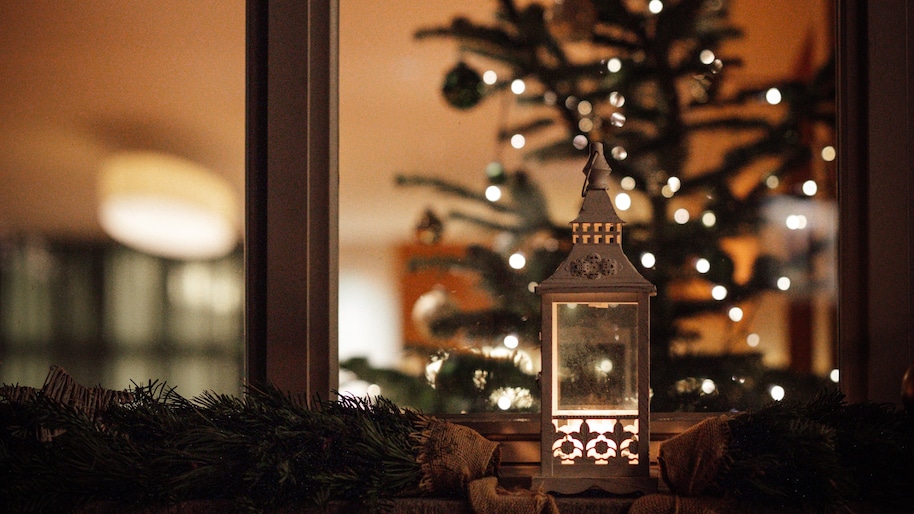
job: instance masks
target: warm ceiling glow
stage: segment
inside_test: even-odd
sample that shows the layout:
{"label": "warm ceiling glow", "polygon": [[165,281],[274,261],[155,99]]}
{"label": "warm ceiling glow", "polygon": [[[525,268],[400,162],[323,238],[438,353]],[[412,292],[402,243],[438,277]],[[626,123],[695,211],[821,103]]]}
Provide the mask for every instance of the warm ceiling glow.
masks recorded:
{"label": "warm ceiling glow", "polygon": [[240,232],[237,223],[239,208],[235,193],[225,180],[211,171],[190,161],[159,153],[138,152],[118,154],[105,162],[100,172],[99,189],[99,222],[108,235],[124,245],[149,254],[184,260],[195,260],[221,257],[233,250],[237,244]]}

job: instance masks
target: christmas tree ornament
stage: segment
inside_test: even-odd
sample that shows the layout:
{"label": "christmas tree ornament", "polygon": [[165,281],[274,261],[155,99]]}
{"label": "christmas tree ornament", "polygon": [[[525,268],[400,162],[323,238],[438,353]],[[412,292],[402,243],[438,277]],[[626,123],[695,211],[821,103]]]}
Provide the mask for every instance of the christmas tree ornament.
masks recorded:
{"label": "christmas tree ornament", "polygon": [[591,0],[555,0],[549,14],[550,32],[558,39],[568,41],[582,41],[590,35],[597,18],[596,8]]}
{"label": "christmas tree ornament", "polygon": [[438,243],[442,236],[444,227],[442,222],[438,216],[430,209],[426,209],[415,228],[415,238],[421,243],[427,245],[432,245]]}
{"label": "christmas tree ornament", "polygon": [[583,205],[578,216],[571,224],[573,245],[569,254],[556,271],[535,289],[541,295],[542,347],[541,471],[533,480],[533,487],[564,494],[575,494],[594,488],[617,494],[651,493],[657,489],[657,479],[650,476],[648,435],[650,385],[649,348],[649,298],[657,294],[655,286],[641,276],[621,248],[623,220],[617,215],[607,190],[611,170],[604,156],[602,143],[591,143],[589,160],[584,169]]}
{"label": "christmas tree ornament", "polygon": [[507,183],[507,175],[504,166],[499,161],[493,161],[485,166],[485,173],[490,184],[497,185]]}
{"label": "christmas tree ornament", "polygon": [[475,70],[470,67],[464,62],[460,60],[454,68],[447,72],[442,89],[443,94],[448,104],[455,108],[463,110],[471,108],[477,105],[484,96],[485,88],[481,75]]}
{"label": "christmas tree ornament", "polygon": [[429,291],[423,294],[417,299],[412,308],[411,317],[415,326],[423,337],[429,338],[434,337],[434,332],[431,325],[437,320],[456,311],[456,306],[453,299],[447,290],[442,286],[438,285]]}

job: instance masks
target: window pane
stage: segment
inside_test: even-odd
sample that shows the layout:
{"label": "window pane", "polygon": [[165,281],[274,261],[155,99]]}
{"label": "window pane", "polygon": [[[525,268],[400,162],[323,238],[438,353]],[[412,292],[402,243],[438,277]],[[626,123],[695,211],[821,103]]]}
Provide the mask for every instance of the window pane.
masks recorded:
{"label": "window pane", "polygon": [[[644,30],[632,31],[599,8],[574,18],[553,3],[539,7],[527,3],[496,21],[496,5],[486,2],[447,6],[403,6],[411,20],[383,22],[375,7],[341,5],[340,276],[397,285],[371,291],[386,307],[399,304],[399,323],[388,331],[348,341],[341,328],[369,318],[372,308],[352,308],[368,289],[340,291],[342,386],[360,394],[369,389],[435,413],[537,409],[539,302],[534,285],[553,272],[571,246],[567,223],[577,215],[587,140],[603,141],[613,170],[609,192],[625,224],[622,246],[631,260],[659,290],[651,302],[652,408],[656,411],[722,411],[760,406],[782,391],[791,399],[834,385],[836,204],[832,14],[827,1],[797,7],[793,2],[732,1],[704,3],[698,19],[669,8],[653,14],[629,2],[626,15]],[[383,352],[346,353],[367,339],[385,341]],[[557,44],[528,50],[523,43],[545,38]],[[380,364],[381,359],[397,354],[398,365]],[[539,37],[512,38],[528,29]],[[480,34],[499,35],[486,40],[473,40]],[[373,260],[374,271],[359,265]]]}
{"label": "window pane", "polygon": [[[0,122],[0,382],[41,387],[51,365],[60,365],[81,384],[121,389],[150,380],[165,381],[189,397],[209,388],[233,394],[241,391],[243,343],[242,314],[243,271],[238,239],[242,235],[245,153],[245,1],[203,3],[174,0],[128,5],[116,0],[87,3],[0,3],[0,76],[2,80]],[[102,222],[103,200],[119,187],[144,200],[149,193],[171,192],[171,205],[184,208],[176,224],[165,230],[162,215],[148,224],[163,236],[172,236],[193,225],[187,200],[200,198],[231,226],[222,254],[189,260],[155,257],[115,244]],[[188,186],[162,167],[141,167],[147,174],[111,174],[110,162],[124,155],[168,155],[212,172],[184,174],[196,187]],[[198,238],[207,239],[218,231],[211,229]],[[133,206],[154,206],[137,200]]]}

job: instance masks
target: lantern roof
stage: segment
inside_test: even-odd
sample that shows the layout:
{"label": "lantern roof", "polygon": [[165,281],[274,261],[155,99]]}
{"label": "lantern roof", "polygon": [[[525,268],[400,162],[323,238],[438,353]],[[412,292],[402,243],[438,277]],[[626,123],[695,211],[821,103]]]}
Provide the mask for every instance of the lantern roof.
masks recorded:
{"label": "lantern roof", "polygon": [[557,292],[630,292],[656,294],[656,287],[641,275],[624,253],[621,245],[623,221],[617,214],[607,190],[611,170],[604,156],[602,143],[591,143],[590,157],[583,170],[586,178],[582,192],[584,199],[578,216],[571,222],[573,235],[571,252],[552,275],[539,284],[536,293]]}

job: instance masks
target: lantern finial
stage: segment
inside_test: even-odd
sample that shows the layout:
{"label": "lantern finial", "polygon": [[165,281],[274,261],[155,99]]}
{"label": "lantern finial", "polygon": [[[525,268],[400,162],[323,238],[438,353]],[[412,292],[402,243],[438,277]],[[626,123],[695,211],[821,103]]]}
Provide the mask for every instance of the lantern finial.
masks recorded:
{"label": "lantern finial", "polygon": [[590,142],[590,156],[587,163],[584,168],[583,172],[586,178],[582,190],[582,197],[586,196],[586,191],[591,190],[604,190],[608,189],[609,175],[612,171],[603,153],[603,143],[599,142]]}

